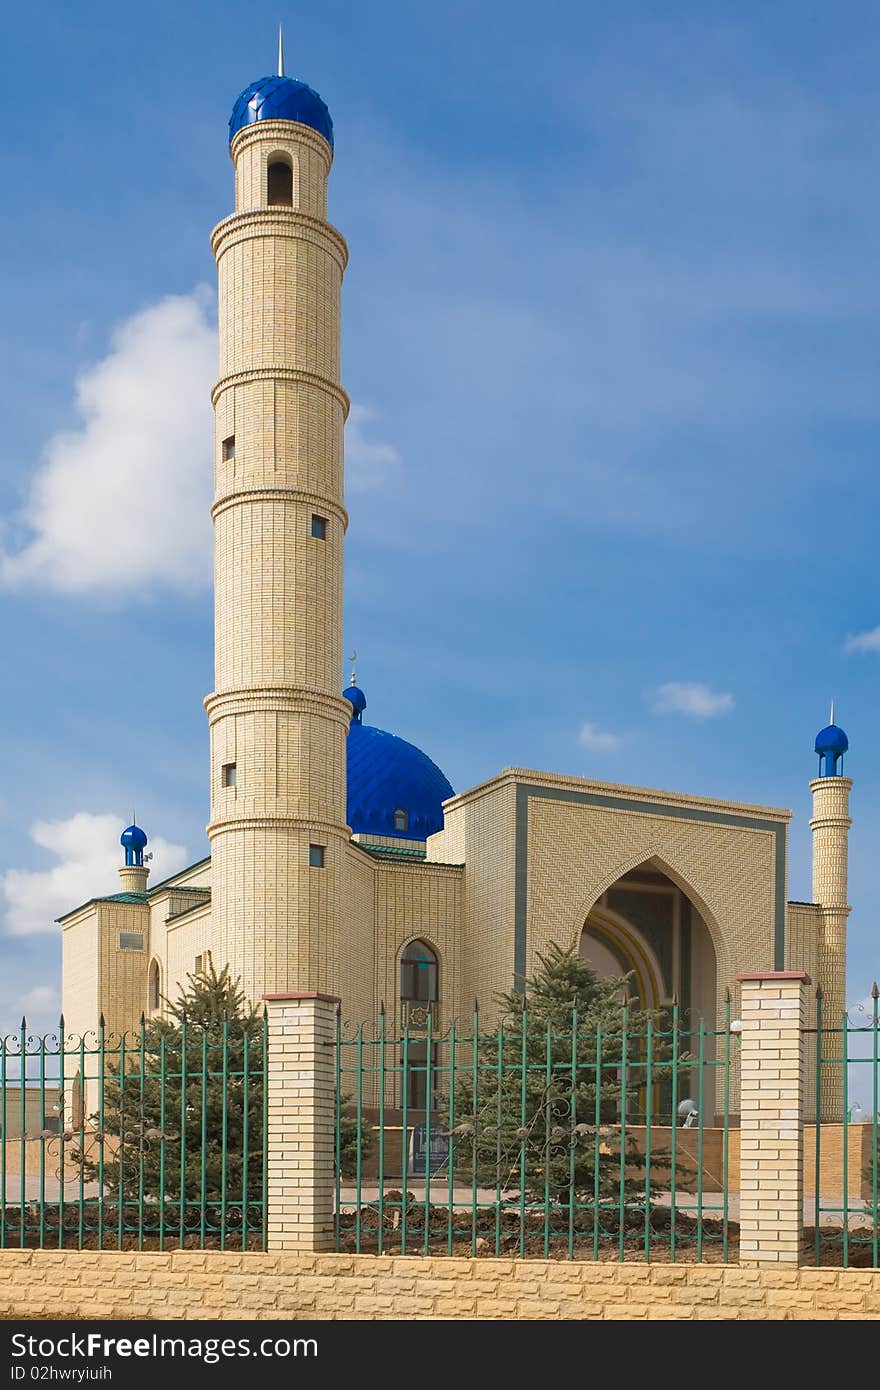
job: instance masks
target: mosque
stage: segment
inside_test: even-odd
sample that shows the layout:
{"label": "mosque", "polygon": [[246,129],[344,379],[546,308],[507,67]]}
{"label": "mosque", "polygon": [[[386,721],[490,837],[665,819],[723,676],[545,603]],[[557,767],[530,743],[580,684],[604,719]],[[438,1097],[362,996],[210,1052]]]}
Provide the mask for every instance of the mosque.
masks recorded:
{"label": "mosque", "polygon": [[310,86],[284,75],[282,58],[278,74],[251,83],[235,101],[229,126],[236,208],[212,232],[219,279],[219,378],[215,387],[215,690],[205,700],[210,736],[210,856],[150,887],[146,835],[134,824],[124,830],[120,892],[85,902],[63,916],[63,1011],[68,1030],[86,1033],[103,1013],[109,1031],[129,1030],[176,998],[189,972],[228,964],[249,998],[298,992],[337,996],[347,1020],[374,1022],[384,1004],[389,1027],[436,1031],[471,1015],[475,999],[490,1019],[499,993],[521,983],[551,942],[581,950],[603,976],[629,974],[631,994],[644,1006],[662,1008],[676,997],[686,1017],[716,1027],[739,972],[805,970],[823,989],[830,1018],[844,1011],[850,778],[842,774],[848,738],[832,719],[815,740],[819,774],[813,781],[813,902],[787,902],[788,810],[507,767],[487,782],[457,793],[425,751],[368,722],[369,702],[354,678],[342,692],[343,432],[349,400],[340,382],[340,292],[348,254],[344,238],[326,219],[326,189],[333,156],[333,126],[327,106]]}

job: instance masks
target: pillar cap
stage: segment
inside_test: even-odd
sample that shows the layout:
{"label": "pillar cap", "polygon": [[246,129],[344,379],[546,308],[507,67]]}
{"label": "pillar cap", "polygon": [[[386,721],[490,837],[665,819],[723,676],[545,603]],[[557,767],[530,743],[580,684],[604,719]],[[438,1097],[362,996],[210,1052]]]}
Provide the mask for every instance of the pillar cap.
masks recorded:
{"label": "pillar cap", "polygon": [[311,1000],[315,1000],[336,1005],[341,1004],[341,998],[327,994],[315,992],[293,992],[291,993],[280,993],[264,994],[261,999],[265,1002],[287,1002]]}
{"label": "pillar cap", "polygon": [[736,979],[737,983],[769,981],[796,981],[805,984],[812,984],[811,978],[807,973],[800,971],[770,971],[766,972],[753,972],[737,974]]}

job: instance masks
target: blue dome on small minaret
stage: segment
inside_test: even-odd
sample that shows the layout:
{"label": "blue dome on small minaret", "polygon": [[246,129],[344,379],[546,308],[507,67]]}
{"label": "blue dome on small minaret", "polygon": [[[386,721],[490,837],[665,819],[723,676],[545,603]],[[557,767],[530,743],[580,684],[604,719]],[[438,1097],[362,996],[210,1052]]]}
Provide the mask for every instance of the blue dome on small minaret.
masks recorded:
{"label": "blue dome on small minaret", "polygon": [[229,124],[229,142],[246,125],[265,120],[284,120],[306,125],[321,134],[333,150],[333,125],[328,108],[317,92],[304,82],[284,75],[283,29],[279,24],[277,74],[255,80],[240,93],[234,105]]}
{"label": "blue dome on small minaret", "polygon": [[819,776],[835,776],[842,775],[843,755],[847,752],[849,745],[845,731],[834,722],[834,704],[832,700],[829,724],[817,734],[814,747],[819,757]]}
{"label": "blue dome on small minaret", "polygon": [[328,108],[318,93],[305,83],[289,77],[276,75],[259,78],[243,90],[236,100],[229,123],[230,141],[246,125],[265,120],[284,120],[306,125],[321,134],[333,149],[333,123]]}
{"label": "blue dome on small minaret", "polygon": [[133,822],[122,833],[119,841],[125,852],[125,865],[129,867],[142,867],[144,851],[148,842],[148,838],[145,832]]}
{"label": "blue dome on small minaret", "polygon": [[235,102],[229,123],[229,142],[246,125],[265,120],[285,120],[305,125],[320,133],[333,150],[333,125],[328,108],[317,92],[305,83],[285,75],[284,66],[283,32],[279,25],[277,74],[260,78],[253,82],[241,92]]}

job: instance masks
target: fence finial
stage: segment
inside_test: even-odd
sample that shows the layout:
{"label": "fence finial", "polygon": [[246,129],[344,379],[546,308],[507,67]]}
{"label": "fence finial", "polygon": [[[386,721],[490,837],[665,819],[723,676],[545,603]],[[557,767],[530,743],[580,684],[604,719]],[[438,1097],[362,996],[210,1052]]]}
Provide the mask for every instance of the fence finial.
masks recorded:
{"label": "fence finial", "polygon": [[871,993],[871,997],[876,1000],[880,997],[880,989],[876,980],[873,983]]}
{"label": "fence finial", "polygon": [[99,1016],[99,1028],[104,1029],[106,1025],[105,1021],[105,1017],[102,1010]]}
{"label": "fence finial", "polygon": [[816,990],[815,996],[817,1001],[821,1001],[824,997],[823,990],[821,984],[818,984]]}
{"label": "fence finial", "polygon": [[384,1019],[386,1011],[384,999],[380,1001],[380,1017]]}
{"label": "fence finial", "polygon": [[728,985],[725,990],[725,1003],[729,1004],[731,1001],[731,991]]}

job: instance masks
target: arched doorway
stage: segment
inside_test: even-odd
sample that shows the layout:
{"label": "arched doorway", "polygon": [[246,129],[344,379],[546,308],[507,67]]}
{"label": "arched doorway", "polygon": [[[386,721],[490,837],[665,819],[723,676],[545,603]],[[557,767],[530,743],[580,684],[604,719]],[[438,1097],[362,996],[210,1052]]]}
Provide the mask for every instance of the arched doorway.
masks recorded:
{"label": "arched doorway", "polygon": [[640,1007],[652,1009],[668,1008],[677,997],[682,1027],[698,1027],[701,1020],[710,1031],[716,1027],[717,964],[712,938],[701,914],[684,889],[666,872],[660,862],[652,859],[620,876],[594,904],[583,927],[580,940],[580,953],[591,962],[602,979],[628,974],[627,996]]}
{"label": "arched doorway", "polygon": [[[691,1063],[679,1071],[678,1101],[697,1098],[702,1083],[702,1103],[707,1116],[715,1117],[720,1081],[713,1066],[717,1048],[717,961],[711,933],[694,901],[658,860],[651,859],[623,874],[596,900],[581,931],[580,954],[588,959],[603,980],[627,975],[626,997],[635,1007],[654,1011],[667,1046],[671,1045],[672,1000],[678,1000],[679,1055],[703,1055],[702,1081]],[[675,1122],[668,1078],[652,1091],[654,1116],[666,1123]]]}

